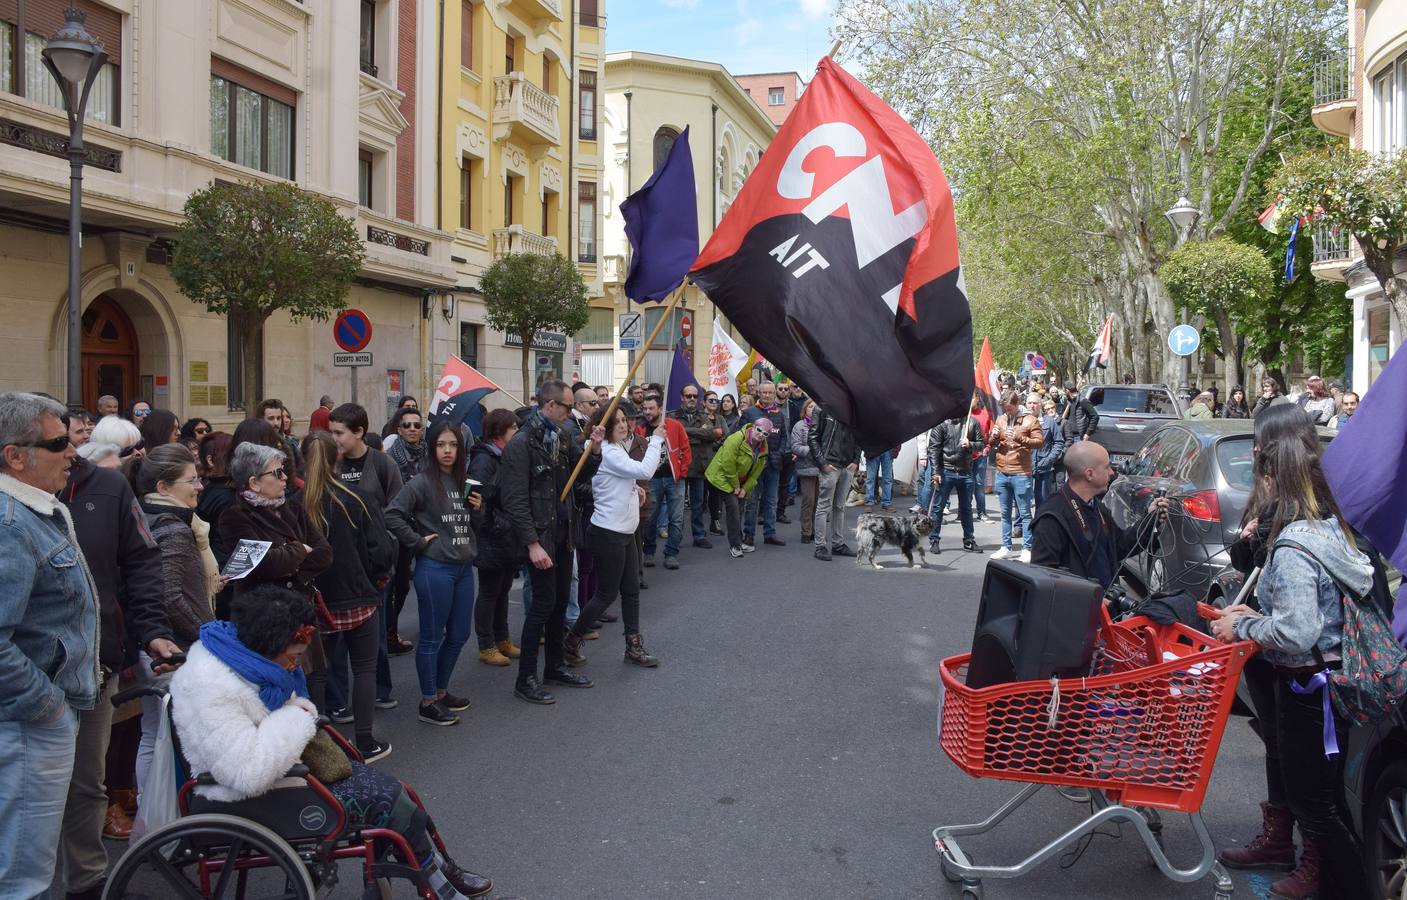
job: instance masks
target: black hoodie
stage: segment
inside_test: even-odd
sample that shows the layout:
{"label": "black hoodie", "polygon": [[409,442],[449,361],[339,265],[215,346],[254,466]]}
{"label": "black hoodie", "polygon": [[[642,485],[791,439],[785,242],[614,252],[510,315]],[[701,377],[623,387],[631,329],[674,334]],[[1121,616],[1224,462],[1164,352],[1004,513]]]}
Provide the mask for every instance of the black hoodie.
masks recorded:
{"label": "black hoodie", "polygon": [[57,496],[69,508],[81,549],[88,564],[100,597],[101,634],[99,660],[109,671],[116,672],[135,663],[138,646],[145,648],[153,639],[173,637],[164,608],[161,555],[129,482],[116,470],[97,467],[80,457],[73,460],[68,483]]}

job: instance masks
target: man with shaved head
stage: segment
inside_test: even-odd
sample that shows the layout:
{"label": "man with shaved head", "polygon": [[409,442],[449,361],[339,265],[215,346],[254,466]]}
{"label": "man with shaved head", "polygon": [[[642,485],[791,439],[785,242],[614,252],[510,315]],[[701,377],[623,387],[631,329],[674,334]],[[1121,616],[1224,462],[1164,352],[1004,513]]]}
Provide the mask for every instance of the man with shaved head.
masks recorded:
{"label": "man with shaved head", "polygon": [[[1063,461],[1067,472],[1067,481],[1039,507],[1031,527],[1033,535],[1032,564],[1062,569],[1097,582],[1107,589],[1117,578],[1121,561],[1138,549],[1154,542],[1158,529],[1143,519],[1128,528],[1117,528],[1101,500],[1116,476],[1106,448],[1092,441],[1077,441],[1067,445]],[[1158,498],[1149,503],[1149,513],[1167,514],[1167,498]]]}

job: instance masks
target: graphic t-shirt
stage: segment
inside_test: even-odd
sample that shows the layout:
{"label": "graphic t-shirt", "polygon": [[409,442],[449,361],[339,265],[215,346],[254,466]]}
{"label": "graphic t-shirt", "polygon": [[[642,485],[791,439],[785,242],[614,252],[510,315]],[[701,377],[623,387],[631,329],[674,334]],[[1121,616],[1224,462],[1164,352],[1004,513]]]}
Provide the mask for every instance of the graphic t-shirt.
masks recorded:
{"label": "graphic t-shirt", "polygon": [[340,462],[337,474],[340,481],[349,488],[356,490],[361,481],[363,472],[370,454],[369,452],[356,459],[343,457]]}

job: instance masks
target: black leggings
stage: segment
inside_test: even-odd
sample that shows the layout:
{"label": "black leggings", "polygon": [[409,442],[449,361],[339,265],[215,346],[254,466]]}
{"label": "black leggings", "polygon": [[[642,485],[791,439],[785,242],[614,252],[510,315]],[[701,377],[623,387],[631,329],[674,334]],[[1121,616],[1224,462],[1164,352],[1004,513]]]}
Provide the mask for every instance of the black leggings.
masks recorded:
{"label": "black leggings", "polygon": [[[372,736],[376,691],[375,680],[380,638],[381,617],[379,612],[349,631],[320,633],[327,659],[337,659],[339,647],[344,644],[351,661],[352,676],[351,705],[354,721],[354,733],[359,738],[367,739]],[[325,695],[329,669],[325,666],[308,676],[311,697],[321,713],[327,714]]]}
{"label": "black leggings", "polygon": [[479,589],[474,611],[475,629],[480,651],[494,647],[498,642],[510,640],[511,635],[508,624],[508,600],[516,570],[512,567],[480,567],[479,572]]}
{"label": "black leggings", "polygon": [[587,607],[583,609],[572,631],[579,637],[587,633],[591,626],[620,596],[624,634],[639,634],[639,589],[638,576],[639,552],[635,533],[621,534],[592,524],[587,535],[587,543],[594,557],[596,577],[596,590]]}
{"label": "black leggings", "polygon": [[404,607],[411,586],[413,565],[415,554],[414,548],[400,546],[392,582],[391,604],[386,625],[388,635],[398,635],[398,618]]}

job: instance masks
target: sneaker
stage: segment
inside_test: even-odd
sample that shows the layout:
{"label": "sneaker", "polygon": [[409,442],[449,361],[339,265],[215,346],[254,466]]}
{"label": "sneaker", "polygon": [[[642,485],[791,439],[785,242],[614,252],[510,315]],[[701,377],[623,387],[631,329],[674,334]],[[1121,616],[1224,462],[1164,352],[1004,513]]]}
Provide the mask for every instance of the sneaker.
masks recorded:
{"label": "sneaker", "polygon": [[929,545],[928,552],[936,554],[940,552],[939,541],[931,541]]}
{"label": "sneaker", "polygon": [[460,697],[446,691],[440,701],[448,710],[455,712],[468,710],[471,706],[471,702],[468,698]]}
{"label": "sneaker", "polygon": [[655,558],[652,554],[644,556],[643,564],[645,568],[651,568],[656,566]]}
{"label": "sneaker", "polygon": [[527,702],[539,705],[548,705],[556,703],[555,698],[551,693],[543,690],[536,676],[528,676],[527,678],[514,684],[514,695]]}
{"label": "sneaker", "polygon": [[963,550],[971,552],[981,552],[981,548],[977,544],[975,540],[971,539],[966,539],[963,543]]}
{"label": "sneaker", "polygon": [[813,543],[814,538],[810,535],[802,535],[800,539],[800,544],[809,544]]}
{"label": "sneaker", "polygon": [[663,567],[668,570],[675,570],[679,569],[680,565],[676,557],[672,556],[664,556]]}
{"label": "sneaker", "polygon": [[576,688],[591,688],[594,684],[590,678],[563,670],[545,672],[543,683]]}
{"label": "sneaker", "polygon": [[831,551],[835,556],[852,557],[856,556],[855,551],[846,544],[842,543],[838,545],[832,545]]}
{"label": "sneaker", "polygon": [[917,504],[913,504],[908,510],[909,513],[917,513],[922,511],[922,507]]}
{"label": "sneaker", "polygon": [[716,523],[710,525],[709,529],[709,533],[716,535],[724,535],[724,530]]}
{"label": "sneaker", "polygon": [[341,707],[330,710],[328,717],[333,723],[340,724],[348,724],[354,722],[354,717],[349,709],[345,707]]}
{"label": "sneaker", "polygon": [[1018,561],[1024,563],[1030,563],[1032,556],[1031,551],[1027,549],[1023,549],[1018,556]]}
{"label": "sneaker", "polygon": [[755,552],[756,548],[752,542],[748,541],[744,541],[741,546],[742,552],[747,553]]}
{"label": "sneaker", "polygon": [[388,742],[384,743],[372,738],[368,740],[358,739],[356,743],[356,749],[361,756],[363,764],[370,764],[387,756],[392,752],[392,745]]}
{"label": "sneaker", "polygon": [[399,701],[394,698],[384,697],[377,697],[374,702],[374,708],[386,710],[398,708]]}
{"label": "sneaker", "polygon": [[1010,547],[1001,547],[991,555],[991,559],[996,560],[1006,559],[1016,554]]}
{"label": "sneaker", "polygon": [[492,666],[505,667],[511,665],[511,660],[500,651],[497,646],[492,646],[479,652],[479,658],[481,663]]}
{"label": "sneaker", "polygon": [[704,549],[711,549],[713,545],[707,538],[698,538],[693,541],[693,546]]}
{"label": "sneaker", "polygon": [[740,558],[744,555],[744,551],[739,547],[729,547],[730,556],[734,558]]}
{"label": "sneaker", "polygon": [[786,546],[786,541],[773,535],[772,536],[768,536],[764,538],[764,544],[771,546]]}
{"label": "sneaker", "polygon": [[664,540],[668,539],[668,527],[664,528],[660,528],[657,532],[659,539]]}
{"label": "sneaker", "polygon": [[424,723],[439,726],[451,726],[457,724],[460,720],[458,716],[450,712],[439,701],[419,704],[418,719]]}
{"label": "sneaker", "polygon": [[791,519],[784,514],[779,514],[776,518],[776,522],[783,524],[791,524]]}
{"label": "sneaker", "polygon": [[814,555],[818,560],[829,561],[832,559],[832,550],[823,544],[815,547]]}

